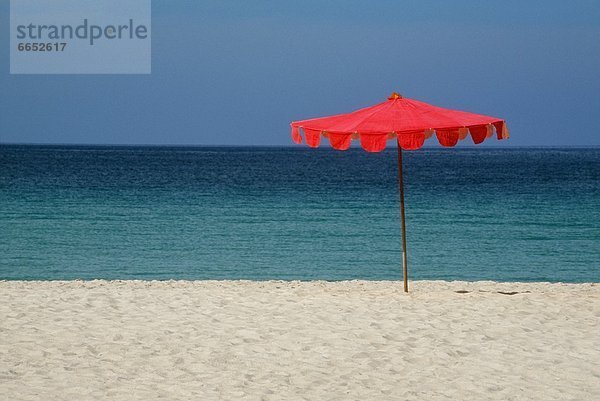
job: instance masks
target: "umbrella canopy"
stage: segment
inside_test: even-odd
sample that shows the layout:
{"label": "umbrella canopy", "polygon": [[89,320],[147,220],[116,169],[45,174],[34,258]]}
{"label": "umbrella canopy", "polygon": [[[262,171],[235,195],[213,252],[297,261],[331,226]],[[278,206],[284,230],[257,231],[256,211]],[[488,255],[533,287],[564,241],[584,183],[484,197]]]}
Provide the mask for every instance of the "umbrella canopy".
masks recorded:
{"label": "umbrella canopy", "polygon": [[292,138],[295,143],[302,143],[303,139],[309,147],[318,147],[322,137],[327,138],[332,147],[339,150],[348,150],[352,140],[358,140],[362,148],[369,152],[379,152],[385,149],[388,140],[396,140],[398,152],[398,175],[402,237],[402,258],[404,285],[404,291],[408,293],[408,280],[406,232],[402,162],[402,149],[413,150],[421,148],[426,140],[434,135],[442,146],[452,147],[470,135],[473,143],[478,144],[493,136],[495,132],[498,139],[507,139],[509,134],[505,121],[495,117],[441,108],[420,101],[404,98],[395,91],[385,102],[349,113],[291,122]]}
{"label": "umbrella canopy", "polygon": [[423,146],[425,140],[435,135],[442,146],[449,147],[454,146],[470,134],[473,143],[477,144],[494,135],[494,129],[498,139],[505,139],[510,136],[504,120],[494,117],[437,107],[420,101],[404,98],[395,92],[384,102],[349,113],[292,122],[292,137],[295,143],[302,143],[303,137],[308,146],[318,147],[322,137],[328,138],[332,147],[339,150],[345,150],[349,148],[352,140],[359,140],[362,148],[369,152],[379,152],[385,149],[388,140],[397,139],[398,145],[404,150],[416,150]]}

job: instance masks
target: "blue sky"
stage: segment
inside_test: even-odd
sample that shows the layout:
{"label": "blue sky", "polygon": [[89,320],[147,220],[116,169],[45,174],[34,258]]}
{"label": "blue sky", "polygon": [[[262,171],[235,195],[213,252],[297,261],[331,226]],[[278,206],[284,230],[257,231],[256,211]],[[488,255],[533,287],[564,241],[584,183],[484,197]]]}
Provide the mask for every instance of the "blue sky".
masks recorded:
{"label": "blue sky", "polygon": [[0,0],[0,101],[0,142],[39,143],[130,144],[258,145],[290,145],[289,121],[349,111],[383,101],[391,91],[441,106],[506,118],[513,137],[499,144],[506,146],[600,145],[596,121],[600,111],[600,1],[582,1],[372,1],[296,1],[154,0],[152,27],[152,75],[9,75],[9,1]]}

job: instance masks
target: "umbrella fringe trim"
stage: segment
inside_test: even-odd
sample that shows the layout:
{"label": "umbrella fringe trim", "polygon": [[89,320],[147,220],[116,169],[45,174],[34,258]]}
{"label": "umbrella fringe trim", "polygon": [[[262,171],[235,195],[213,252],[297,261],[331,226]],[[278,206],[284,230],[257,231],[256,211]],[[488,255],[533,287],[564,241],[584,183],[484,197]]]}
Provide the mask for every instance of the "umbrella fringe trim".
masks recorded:
{"label": "umbrella fringe trim", "polygon": [[504,120],[500,120],[489,124],[451,128],[429,129],[410,132],[397,133],[393,132],[331,132],[313,129],[291,124],[293,143],[300,144],[304,141],[307,145],[314,148],[319,147],[322,138],[328,138],[331,147],[337,150],[346,150],[350,148],[352,141],[358,141],[361,147],[368,152],[380,152],[385,149],[389,140],[394,140],[405,150],[416,150],[422,147],[425,141],[435,135],[441,146],[452,147],[469,136],[474,144],[479,144],[492,137],[495,133],[498,140],[507,139],[511,136]]}

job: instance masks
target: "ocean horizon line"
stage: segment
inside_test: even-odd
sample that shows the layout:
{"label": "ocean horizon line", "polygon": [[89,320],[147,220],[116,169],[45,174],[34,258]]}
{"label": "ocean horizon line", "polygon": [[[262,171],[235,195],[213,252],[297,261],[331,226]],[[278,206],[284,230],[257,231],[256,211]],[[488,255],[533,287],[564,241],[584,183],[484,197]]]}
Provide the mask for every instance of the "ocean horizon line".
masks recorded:
{"label": "ocean horizon line", "polygon": [[[97,143],[29,143],[7,142],[0,142],[0,146],[13,147],[17,146],[24,147],[70,147],[93,148],[284,148],[306,150],[308,149],[300,147],[296,144],[281,145],[271,144],[258,144],[254,145],[242,144],[154,144],[119,144]],[[596,149],[600,148],[600,144],[594,145],[504,145],[496,146],[496,145],[485,147],[474,145],[465,145],[453,148],[453,150],[488,150],[511,149]],[[426,145],[419,149],[432,150],[449,150],[441,146],[432,146]],[[316,148],[308,148],[312,151],[339,151],[327,146]],[[384,150],[396,149],[396,146],[391,144]],[[347,150],[355,149],[360,150],[360,146],[356,145]]]}

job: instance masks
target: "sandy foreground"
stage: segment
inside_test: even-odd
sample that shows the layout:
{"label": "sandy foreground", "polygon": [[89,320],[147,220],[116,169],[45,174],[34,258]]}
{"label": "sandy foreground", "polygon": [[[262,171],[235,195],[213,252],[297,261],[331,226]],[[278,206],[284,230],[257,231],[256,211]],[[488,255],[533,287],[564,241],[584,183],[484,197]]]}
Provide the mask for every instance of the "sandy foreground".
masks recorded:
{"label": "sandy foreground", "polygon": [[574,284],[414,281],[410,295],[403,294],[399,282],[163,281],[0,282],[0,400],[241,400],[600,400],[600,284]]}

